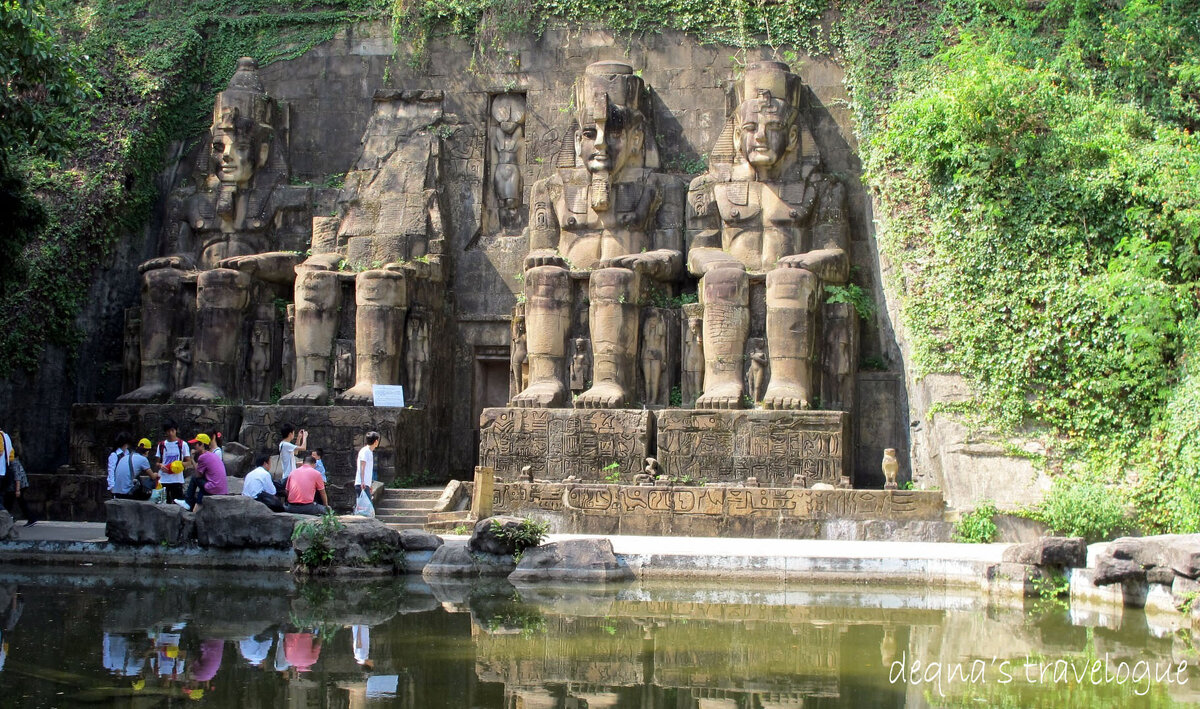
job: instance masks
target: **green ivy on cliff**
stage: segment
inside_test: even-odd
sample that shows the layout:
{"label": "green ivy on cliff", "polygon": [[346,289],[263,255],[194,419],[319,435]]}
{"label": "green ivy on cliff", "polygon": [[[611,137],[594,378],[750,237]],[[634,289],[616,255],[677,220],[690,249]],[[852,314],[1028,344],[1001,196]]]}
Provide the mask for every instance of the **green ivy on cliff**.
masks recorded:
{"label": "green ivy on cliff", "polygon": [[1200,143],[1192,132],[1200,115],[1197,92],[1200,7],[1172,0],[1135,1],[1118,6],[1096,2],[950,2],[919,5],[906,35],[881,27],[883,3],[868,1],[846,8],[850,81],[863,133],[870,181],[885,209],[881,246],[896,265],[904,322],[913,339],[915,366],[922,372],[958,372],[974,383],[989,424],[1006,431],[1041,431],[1051,445],[1053,467],[1112,485],[1112,493],[1136,505],[1142,525],[1155,529],[1193,531],[1200,526],[1200,444],[1194,434],[1200,426],[1200,374],[1187,360],[1195,351],[1200,299]]}

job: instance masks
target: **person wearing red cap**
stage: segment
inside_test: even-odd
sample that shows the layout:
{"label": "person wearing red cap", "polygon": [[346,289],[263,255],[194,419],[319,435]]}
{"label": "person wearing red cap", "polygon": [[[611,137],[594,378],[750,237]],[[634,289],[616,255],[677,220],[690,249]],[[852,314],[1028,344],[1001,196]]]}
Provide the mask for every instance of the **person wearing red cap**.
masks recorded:
{"label": "person wearing red cap", "polygon": [[220,457],[213,452],[212,439],[207,434],[201,433],[187,443],[201,452],[196,458],[195,472],[190,480],[185,500],[176,500],[177,504],[187,509],[198,510],[205,495],[223,495],[228,494],[227,476],[224,464]]}

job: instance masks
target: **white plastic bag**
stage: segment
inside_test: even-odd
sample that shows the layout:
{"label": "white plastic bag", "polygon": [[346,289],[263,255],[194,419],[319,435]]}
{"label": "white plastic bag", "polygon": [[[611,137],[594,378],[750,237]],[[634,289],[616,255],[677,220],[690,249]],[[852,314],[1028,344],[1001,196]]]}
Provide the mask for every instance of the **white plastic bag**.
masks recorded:
{"label": "white plastic bag", "polygon": [[375,510],[369,495],[365,489],[359,492],[353,514],[358,516],[375,517]]}

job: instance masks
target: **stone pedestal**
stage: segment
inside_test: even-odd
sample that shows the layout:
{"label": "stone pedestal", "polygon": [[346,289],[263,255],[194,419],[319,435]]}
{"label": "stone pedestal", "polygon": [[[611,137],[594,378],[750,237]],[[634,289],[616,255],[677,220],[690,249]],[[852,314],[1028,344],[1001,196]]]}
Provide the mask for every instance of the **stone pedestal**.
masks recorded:
{"label": "stone pedestal", "polygon": [[641,472],[649,454],[654,420],[649,411],[628,409],[556,409],[488,408],[481,415],[479,465],[492,468],[503,480],[515,480],[527,465],[535,478],[557,481],[573,476],[582,481],[632,482],[633,476]]}
{"label": "stone pedestal", "polygon": [[[71,466],[83,474],[106,475],[107,456],[115,449],[115,439],[119,433],[126,432],[133,436],[134,442],[143,437],[149,438],[155,445],[163,439],[162,424],[169,420],[177,423],[179,436],[187,440],[199,433],[221,432],[227,440],[235,440],[242,421],[242,406],[221,405],[145,404],[107,404],[81,403],[72,406],[69,458]],[[229,471],[239,475],[243,472]]]}
{"label": "stone pedestal", "polygon": [[819,482],[837,486],[850,469],[847,461],[849,414],[840,411],[692,410],[670,410],[657,411],[657,457],[666,476],[708,483],[742,483],[753,477],[764,487],[790,487],[798,474],[804,488]]}

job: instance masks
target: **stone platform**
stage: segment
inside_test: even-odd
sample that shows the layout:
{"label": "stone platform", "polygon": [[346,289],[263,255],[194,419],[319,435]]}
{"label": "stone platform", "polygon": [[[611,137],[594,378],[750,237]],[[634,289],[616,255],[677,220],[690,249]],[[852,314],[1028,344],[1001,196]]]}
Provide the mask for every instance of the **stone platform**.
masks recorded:
{"label": "stone platform", "polygon": [[572,476],[583,482],[630,483],[643,469],[646,456],[659,459],[662,474],[677,480],[736,484],[756,477],[760,485],[790,487],[798,475],[803,488],[821,482],[836,486],[848,484],[848,458],[849,416],[845,412],[831,411],[571,409],[487,408],[482,413],[479,466],[492,468],[503,480],[515,480],[528,465],[534,479],[560,481]]}
{"label": "stone platform", "polygon": [[493,512],[526,516],[549,522],[556,533],[765,538],[935,541],[948,541],[951,525],[943,520],[944,501],[939,491],[821,490],[794,488],[643,486],[520,482],[494,484]]}

